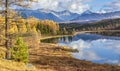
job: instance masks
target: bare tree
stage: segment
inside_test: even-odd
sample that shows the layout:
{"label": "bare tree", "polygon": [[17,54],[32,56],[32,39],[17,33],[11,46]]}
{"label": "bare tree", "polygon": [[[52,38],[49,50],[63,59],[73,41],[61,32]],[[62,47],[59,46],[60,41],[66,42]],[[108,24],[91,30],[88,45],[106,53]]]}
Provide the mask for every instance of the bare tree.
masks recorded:
{"label": "bare tree", "polygon": [[10,9],[13,9],[11,8],[15,6],[20,7],[30,7],[30,3],[35,2],[37,2],[37,0],[1,0],[0,3],[0,7],[3,9],[0,13],[4,13],[5,19],[5,37],[6,39],[5,46],[7,50],[6,53],[6,59],[10,59],[11,57],[10,49],[9,44],[9,35],[8,31],[9,27],[9,18],[10,12],[9,14]]}

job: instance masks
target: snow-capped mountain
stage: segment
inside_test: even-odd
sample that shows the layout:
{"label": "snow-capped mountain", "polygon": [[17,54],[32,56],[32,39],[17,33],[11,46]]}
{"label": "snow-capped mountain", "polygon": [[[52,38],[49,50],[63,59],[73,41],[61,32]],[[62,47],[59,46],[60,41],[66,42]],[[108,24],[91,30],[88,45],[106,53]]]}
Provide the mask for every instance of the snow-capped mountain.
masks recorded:
{"label": "snow-capped mountain", "polygon": [[102,14],[92,12],[88,10],[84,12],[80,15],[72,20],[73,21],[79,21],[77,20],[82,21],[86,21],[95,20],[99,20],[101,15]]}
{"label": "snow-capped mountain", "polygon": [[60,16],[58,17],[65,21],[68,21],[73,19],[77,17],[79,14],[70,12],[71,11],[66,10],[65,11],[57,12],[53,11],[52,13],[55,15]]}
{"label": "snow-capped mountain", "polygon": [[105,19],[109,19],[116,18],[120,18],[120,11],[113,12],[105,13],[95,13],[88,10],[82,13],[82,14],[75,18],[70,21],[91,21],[96,20],[97,21]]}
{"label": "snow-capped mountain", "polygon": [[20,10],[16,10],[20,12],[21,12],[22,17],[27,18],[32,16],[33,17],[38,18],[36,19],[46,20],[46,19],[55,21],[56,22],[64,22],[68,21],[71,22],[69,21],[74,22],[72,21],[76,22],[75,21],[79,22],[83,21],[82,22],[86,21],[84,22],[89,21],[97,21],[105,19],[116,18],[120,18],[120,11],[105,13],[96,13],[89,10],[86,11],[81,14],[73,13],[67,10],[59,12],[54,11],[50,10],[41,9],[35,10],[31,10],[24,9]]}
{"label": "snow-capped mountain", "polygon": [[87,10],[82,13],[83,14],[92,14],[93,12],[89,10]]}
{"label": "snow-capped mountain", "polygon": [[46,20],[46,19],[55,21],[56,22],[62,22],[69,21],[77,17],[79,14],[75,13],[73,13],[67,10],[59,12],[57,12],[55,11],[42,9],[34,10],[20,9],[19,10],[15,10],[21,12],[22,17],[25,18],[32,17],[30,16],[37,18],[37,19]]}
{"label": "snow-capped mountain", "polygon": [[64,21],[50,12],[46,13],[48,12],[44,12],[39,10],[16,10],[20,12],[21,12],[22,17],[25,18],[31,17],[31,16],[41,20],[52,20],[58,22]]}

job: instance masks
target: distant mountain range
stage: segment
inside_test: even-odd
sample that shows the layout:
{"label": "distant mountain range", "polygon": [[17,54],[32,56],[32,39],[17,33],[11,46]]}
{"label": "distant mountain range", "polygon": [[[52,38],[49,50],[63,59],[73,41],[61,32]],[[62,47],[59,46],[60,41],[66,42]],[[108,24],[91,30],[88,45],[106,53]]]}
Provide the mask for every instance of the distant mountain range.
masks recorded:
{"label": "distant mountain range", "polygon": [[25,18],[32,17],[30,16],[37,18],[38,19],[45,20],[49,19],[47,20],[52,20],[56,22],[80,22],[93,21],[97,21],[105,19],[118,18],[120,18],[120,11],[105,13],[96,13],[92,12],[89,10],[86,11],[81,14],[73,13],[67,10],[59,12],[57,12],[50,10],[46,10],[42,9],[34,10],[20,9],[19,10],[15,10],[21,12],[22,17]]}
{"label": "distant mountain range", "polygon": [[74,21],[94,21],[92,20],[96,21],[95,20],[97,21],[105,19],[109,19],[120,18],[120,11],[113,12],[107,13],[95,13],[88,10],[86,11],[77,17],[71,20]]}

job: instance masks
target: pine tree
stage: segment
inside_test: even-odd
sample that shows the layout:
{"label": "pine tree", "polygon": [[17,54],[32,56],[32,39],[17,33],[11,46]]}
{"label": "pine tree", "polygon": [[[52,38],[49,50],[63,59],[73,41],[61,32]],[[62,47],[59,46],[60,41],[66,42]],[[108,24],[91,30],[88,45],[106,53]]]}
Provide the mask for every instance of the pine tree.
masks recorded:
{"label": "pine tree", "polygon": [[16,61],[20,62],[24,62],[27,63],[28,61],[28,47],[25,43],[21,37],[19,37],[16,42],[16,43],[11,49],[11,53],[12,57],[11,58]]}
{"label": "pine tree", "polygon": [[9,44],[9,35],[8,31],[9,27],[9,22],[10,18],[9,20],[10,12],[10,6],[16,5],[22,7],[29,7],[30,6],[29,3],[31,2],[35,2],[38,0],[1,0],[0,3],[0,8],[3,7],[3,12],[1,13],[4,13],[5,17],[5,37],[6,39],[5,46],[7,50],[6,53],[6,59],[10,59],[11,56]]}

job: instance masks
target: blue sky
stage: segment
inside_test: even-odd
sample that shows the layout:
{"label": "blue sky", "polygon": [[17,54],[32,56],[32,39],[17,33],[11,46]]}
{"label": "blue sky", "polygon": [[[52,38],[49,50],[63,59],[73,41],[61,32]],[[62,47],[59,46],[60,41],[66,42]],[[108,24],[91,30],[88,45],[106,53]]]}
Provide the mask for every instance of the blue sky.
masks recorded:
{"label": "blue sky", "polygon": [[106,5],[108,5],[110,3],[114,2],[116,0],[93,0],[89,3],[88,3],[91,8],[93,11],[97,11],[97,12],[104,9]]}
{"label": "blue sky", "polygon": [[87,4],[91,5],[90,6],[94,11],[98,11],[102,9],[104,6],[105,5],[110,2],[113,2],[115,0],[93,0]]}
{"label": "blue sky", "polygon": [[103,13],[108,12],[120,10],[120,0],[38,0],[38,1],[37,5],[36,3],[31,4],[33,5],[33,9],[41,9],[52,10],[57,11],[68,10],[75,13],[81,13],[87,10],[90,10],[94,12],[99,12]]}

